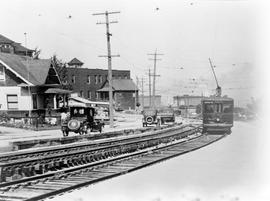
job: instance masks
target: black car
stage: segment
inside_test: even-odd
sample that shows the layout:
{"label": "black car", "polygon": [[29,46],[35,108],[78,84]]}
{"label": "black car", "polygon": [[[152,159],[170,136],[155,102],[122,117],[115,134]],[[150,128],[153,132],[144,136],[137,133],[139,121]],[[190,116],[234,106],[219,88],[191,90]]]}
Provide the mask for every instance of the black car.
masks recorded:
{"label": "black car", "polygon": [[165,109],[159,109],[157,113],[157,115],[160,120],[160,124],[173,123],[175,123],[175,115],[173,109],[167,108],[163,108]]}
{"label": "black car", "polygon": [[155,125],[159,124],[159,119],[157,115],[157,110],[155,109],[145,109],[143,112],[143,117],[142,121],[143,127],[150,125],[156,124]]}
{"label": "black car", "polygon": [[76,106],[73,106],[69,107],[69,114],[66,119],[61,121],[61,129],[63,133],[63,136],[68,136],[69,132],[73,132],[78,133],[81,135],[83,134],[87,134],[89,130],[92,131],[97,131],[102,132],[102,128],[104,125],[104,123],[96,120],[94,120],[95,110],[95,108],[91,107]]}

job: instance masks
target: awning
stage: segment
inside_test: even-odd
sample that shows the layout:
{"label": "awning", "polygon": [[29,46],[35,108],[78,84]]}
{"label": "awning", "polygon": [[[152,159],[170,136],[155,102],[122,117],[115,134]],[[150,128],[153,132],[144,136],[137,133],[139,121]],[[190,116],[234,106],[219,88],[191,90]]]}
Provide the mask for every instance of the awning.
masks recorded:
{"label": "awning", "polygon": [[[104,87],[104,88],[97,90],[97,92],[109,92],[109,88],[108,87]],[[115,91],[113,88],[112,91]]]}
{"label": "awning", "polygon": [[73,92],[71,91],[58,88],[51,88],[47,89],[44,93],[49,94],[69,94]]}
{"label": "awning", "polygon": [[69,105],[70,103],[75,104],[77,101],[77,103],[84,104],[86,106],[94,107],[102,105],[110,105],[108,104],[110,103],[106,102],[90,101],[90,100],[80,97],[70,97],[69,100]]}

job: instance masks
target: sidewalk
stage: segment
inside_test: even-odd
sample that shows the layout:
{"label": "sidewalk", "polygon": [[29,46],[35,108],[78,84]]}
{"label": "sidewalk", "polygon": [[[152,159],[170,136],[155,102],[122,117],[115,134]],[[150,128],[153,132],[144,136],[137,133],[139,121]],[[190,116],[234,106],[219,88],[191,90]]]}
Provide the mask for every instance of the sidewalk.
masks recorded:
{"label": "sidewalk", "polygon": [[[9,145],[11,142],[20,141],[33,140],[51,138],[59,138],[63,137],[62,133],[60,129],[54,130],[46,130],[38,131],[28,130],[16,128],[4,127],[0,126],[0,153],[2,152],[9,151],[10,147]],[[114,127],[112,128],[111,129],[109,125],[105,125],[103,132],[118,131],[118,130],[131,129],[142,128],[142,115],[126,114],[118,114],[117,117],[117,121],[114,122]],[[184,119],[178,117],[177,119],[176,117],[176,122],[183,122],[183,124],[187,124],[190,123],[190,120]],[[69,136],[78,136],[79,134],[74,133],[70,131]]]}
{"label": "sidewalk", "polygon": [[[28,130],[16,128],[6,127],[0,126],[0,153],[3,152],[8,151],[10,142],[19,141],[32,140],[37,139],[56,138],[63,137],[63,135],[61,129],[51,130],[46,130],[38,131]],[[118,121],[114,122],[114,127],[112,128],[111,129],[109,125],[105,125],[103,132],[115,131],[119,130],[130,129],[141,128],[142,126],[141,119],[141,115],[118,114],[117,116],[117,120]],[[80,134],[78,134],[71,132],[70,132],[69,136],[76,136]]]}

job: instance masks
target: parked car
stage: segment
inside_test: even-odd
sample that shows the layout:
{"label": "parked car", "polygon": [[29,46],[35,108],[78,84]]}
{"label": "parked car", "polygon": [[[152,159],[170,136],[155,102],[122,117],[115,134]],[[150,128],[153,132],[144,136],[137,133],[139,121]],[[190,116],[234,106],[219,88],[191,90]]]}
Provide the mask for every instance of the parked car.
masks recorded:
{"label": "parked car", "polygon": [[69,110],[69,114],[67,118],[65,120],[61,120],[61,129],[63,133],[63,136],[68,136],[69,132],[73,132],[78,133],[81,135],[83,134],[87,134],[89,130],[92,131],[97,131],[102,132],[102,128],[104,125],[104,123],[96,120],[94,120],[95,110],[95,108],[91,107],[75,106],[71,106],[67,109]]}
{"label": "parked car", "polygon": [[163,109],[159,109],[157,113],[157,115],[160,120],[160,124],[170,123],[174,123],[175,121],[175,115],[173,109],[169,108],[165,108]]}
{"label": "parked car", "polygon": [[143,110],[143,117],[142,121],[143,127],[150,125],[156,124],[155,125],[159,124],[159,119],[157,115],[157,110],[155,109],[147,109]]}

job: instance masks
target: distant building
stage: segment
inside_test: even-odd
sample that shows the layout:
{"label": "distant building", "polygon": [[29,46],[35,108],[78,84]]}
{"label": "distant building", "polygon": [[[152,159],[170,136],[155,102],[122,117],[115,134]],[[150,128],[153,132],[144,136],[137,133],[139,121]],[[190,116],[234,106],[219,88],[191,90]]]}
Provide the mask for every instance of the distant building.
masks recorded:
{"label": "distant building", "polygon": [[185,95],[181,96],[174,96],[173,99],[173,105],[180,109],[182,117],[183,116],[187,116],[191,114],[196,112],[196,108],[201,102],[202,98],[204,98],[204,96],[198,96]]}
{"label": "distant building", "polygon": [[[85,98],[93,101],[97,101],[101,99],[100,95],[97,91],[102,88],[102,87],[105,83],[107,81],[108,71],[109,70],[101,69],[97,69],[83,68],[83,62],[82,62],[76,58],[75,58],[68,62],[68,65],[66,69],[66,76],[65,80],[62,84],[69,85],[70,85],[73,92],[77,93],[79,97]],[[130,71],[128,70],[112,70],[112,73],[113,79],[130,79]]]}
{"label": "distant building", "polygon": [[[112,82],[113,96],[114,104],[116,109],[125,109],[123,110],[131,109],[135,109],[135,100],[138,100],[138,89],[134,82],[130,79],[113,79]],[[108,101],[109,99],[109,86],[108,81],[106,81],[101,88],[102,89],[97,90],[98,96],[100,101]]]}
{"label": "distant building", "polygon": [[[143,105],[144,107],[145,108],[149,108],[150,106],[150,97],[148,96],[139,96],[139,102],[142,108]],[[161,95],[155,95],[155,105],[156,107],[160,107],[162,106],[161,99]],[[153,97],[152,98],[153,100]]]}
{"label": "distant building", "polygon": [[184,106],[188,106],[193,107],[191,106],[196,106],[201,103],[202,98],[204,98],[204,96],[196,96],[185,95],[181,96],[175,96],[173,97],[174,105],[178,106],[176,107]]}
{"label": "distant building", "polygon": [[67,103],[67,96],[71,92],[61,89],[60,80],[56,71],[50,59],[41,59],[37,60],[30,57],[23,56],[7,53],[0,53],[0,89],[1,93],[0,98],[0,111],[6,112],[13,117],[26,117],[30,114],[31,116],[44,115],[51,115],[54,111]]}
{"label": "distant building", "polygon": [[34,50],[29,49],[23,46],[19,43],[13,41],[0,34],[0,52],[13,54],[22,55],[26,55],[31,57],[33,54]]}

